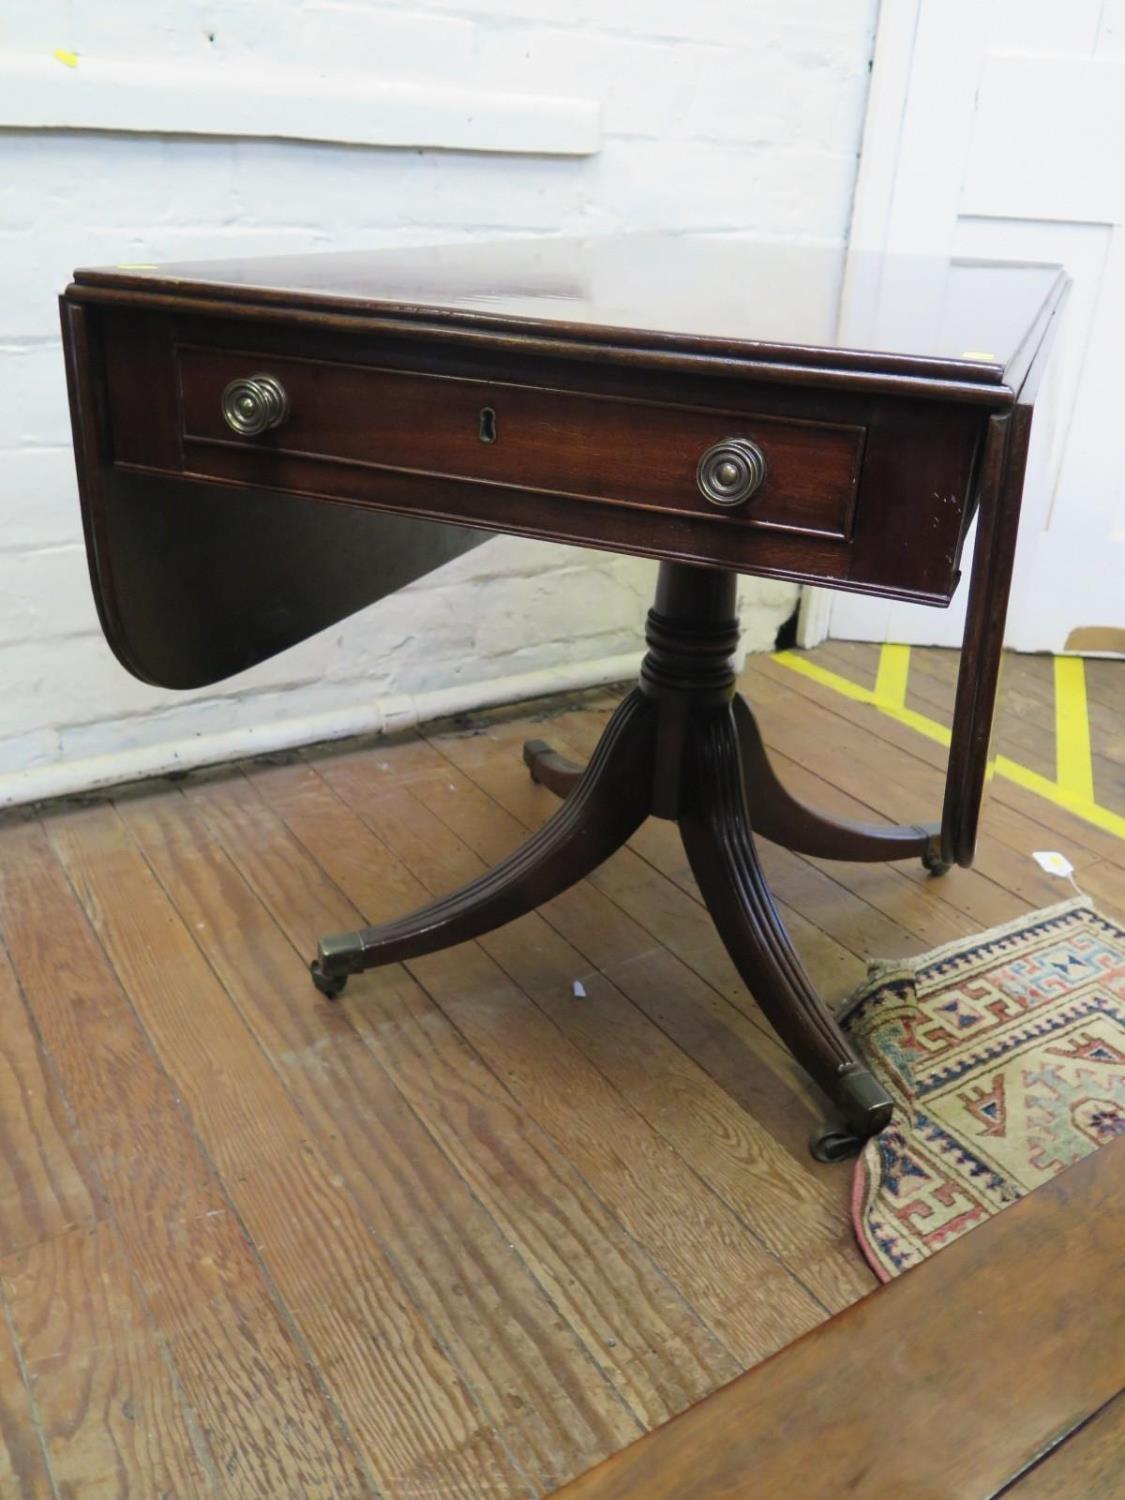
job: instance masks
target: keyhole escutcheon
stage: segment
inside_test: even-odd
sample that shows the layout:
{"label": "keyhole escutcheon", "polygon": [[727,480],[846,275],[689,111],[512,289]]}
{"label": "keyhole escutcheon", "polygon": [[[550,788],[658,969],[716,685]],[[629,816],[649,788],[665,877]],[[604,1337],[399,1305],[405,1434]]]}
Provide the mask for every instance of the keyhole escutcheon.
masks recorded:
{"label": "keyhole escutcheon", "polygon": [[490,444],[495,442],[498,436],[496,411],[492,408],[487,406],[481,409],[479,416],[479,438],[481,442]]}

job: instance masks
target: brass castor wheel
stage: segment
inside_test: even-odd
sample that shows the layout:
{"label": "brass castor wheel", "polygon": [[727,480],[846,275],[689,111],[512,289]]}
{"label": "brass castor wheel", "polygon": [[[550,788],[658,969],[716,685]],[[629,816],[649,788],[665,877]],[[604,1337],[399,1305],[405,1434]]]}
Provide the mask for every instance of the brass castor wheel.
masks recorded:
{"label": "brass castor wheel", "polygon": [[921,861],[922,865],[932,876],[937,877],[945,875],[951,868],[950,864],[942,860],[939,849],[931,847],[923,853]]}
{"label": "brass castor wheel", "polygon": [[841,1161],[858,1154],[867,1140],[879,1134],[890,1123],[894,1103],[885,1088],[863,1063],[854,1061],[841,1068],[834,1091],[834,1100],[841,1114],[829,1118],[814,1129],[810,1138],[810,1152],[816,1160],[828,1163]]}
{"label": "brass castor wheel", "polygon": [[857,1156],[865,1143],[866,1137],[857,1134],[840,1121],[828,1120],[815,1128],[810,1137],[810,1151],[815,1160],[826,1163],[835,1163]]}
{"label": "brass castor wheel", "polygon": [[314,985],[326,998],[333,1001],[337,999],[343,991],[347,982],[347,976],[334,976],[326,974],[318,959],[310,962],[310,972]]}

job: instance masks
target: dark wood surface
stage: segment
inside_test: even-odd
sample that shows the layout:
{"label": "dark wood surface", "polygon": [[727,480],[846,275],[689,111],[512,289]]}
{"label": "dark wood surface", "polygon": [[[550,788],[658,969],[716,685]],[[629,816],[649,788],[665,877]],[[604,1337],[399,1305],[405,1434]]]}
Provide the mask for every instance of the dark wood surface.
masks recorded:
{"label": "dark wood surface", "polygon": [[[813,1144],[818,1155],[848,1155],[890,1120],[891,1098],[861,1061],[805,972],[766,884],[752,830],[760,800],[769,797],[775,777],[753,781],[754,760],[744,761],[741,747],[754,716],[737,694],[731,656],[739,636],[734,575],[664,563],[645,630],[648,646],[637,686],[611,718],[582,776],[562,784],[547,772],[566,797],[563,808],[528,840],[481,876],[402,919],[322,937],[310,968],[320,991],[335,1000],[353,975],[486,935],[565,892],[624,845],[651,813],[678,824],[702,897],[737,968],[774,1029],[832,1103],[833,1114]],[[823,816],[838,858],[883,859],[891,848],[901,858],[928,852],[932,836],[920,828],[892,830],[873,842],[867,830]],[[525,744],[522,757],[535,775],[540,759],[552,766],[551,750]],[[773,832],[784,844],[785,822],[774,820]]]}
{"label": "dark wood surface", "polygon": [[[519,746],[543,737],[585,762],[620,696],[603,692],[481,715],[400,739],[347,743],[0,819],[0,1301],[0,1495],[167,1494],[522,1500],[554,1490],[872,1290],[848,1224],[848,1171],[811,1161],[805,1143],[824,1101],[773,1036],[708,921],[674,827],[654,819],[588,881],[482,941],[375,972],[333,1007],[310,996],[302,954],[321,929],[393,919],[482,873],[558,810],[556,797],[530,780]],[[1106,914],[1125,917],[1125,842],[1001,778],[989,800],[975,868],[932,881],[918,866],[830,863],[761,843],[762,866],[810,979],[834,1003],[863,979],[867,957],[902,958],[1056,901],[1070,888],[1037,868],[1031,850],[1062,849]],[[943,747],[895,721],[759,656],[741,676],[773,760],[803,801],[857,821],[901,820],[941,799]],[[1031,767],[1054,758],[1050,662],[1015,657],[1003,673],[999,748]],[[1107,768],[1122,751],[1125,666],[1087,663],[1094,761]],[[907,702],[946,723],[952,707],[956,652],[913,651]],[[809,659],[870,687],[879,650],[835,643]]]}
{"label": "dark wood surface", "polygon": [[[82,477],[94,522],[107,509],[100,496],[106,474],[130,471],[146,478],[155,500],[167,475],[235,490],[264,490],[337,503],[424,519],[945,603],[955,587],[987,410],[913,389],[869,390],[852,371],[837,389],[818,383],[791,390],[772,366],[755,373],[741,360],[724,369],[636,367],[626,358],[563,358],[558,342],[547,352],[529,353],[507,334],[467,350],[433,329],[408,340],[373,325],[344,332],[321,325],[264,321],[248,306],[243,319],[194,316],[188,307],[141,313],[136,306],[86,307],[73,287],[63,318],[83,352],[102,414]],[[703,500],[696,485],[695,464],[712,441],[734,435],[757,441],[768,463],[767,481],[746,504],[725,512]],[[229,377],[274,369],[296,385],[287,422],[260,437],[223,436],[220,396]],[[498,440],[481,444],[478,419],[485,406],[496,415]],[[995,407],[1011,402],[1006,388],[977,387]],[[215,546],[217,569],[227,550]]]}
{"label": "dark wood surface", "polygon": [[844,248],[677,234],[503,241],[486,243],[79,270],[75,279],[85,289],[194,301],[206,297],[246,308],[299,310],[440,322],[464,328],[507,327],[625,348],[740,355],[782,365],[843,369],[882,376],[899,373],[974,385],[1019,385],[1028,334],[1059,288],[1058,268],[1010,263],[985,264],[921,256],[852,255],[849,269],[853,321],[841,331],[837,303],[846,265]]}
{"label": "dark wood surface", "polygon": [[[943,822],[942,859],[967,865],[973,857],[1035,384],[1066,283],[1054,268],[857,257],[850,267],[848,338],[835,327],[843,260],[832,250],[682,237],[537,242],[78,273],[62,304],[86,541],[101,619],[109,642],[129,671],[164,686],[201,686],[253,665],[478,544],[479,528],[944,604],[958,587],[962,544],[974,511],[982,517]],[[765,460],[766,482],[741,506],[719,509],[700,495],[694,472],[702,452],[723,436],[756,442]],[[286,385],[290,408],[280,427],[252,437],[229,432],[219,407],[227,381],[265,371]]]}
{"label": "dark wood surface", "polygon": [[[293,413],[282,429],[254,443],[234,437],[224,421],[215,394],[248,369],[245,350],[178,350],[185,460],[194,471],[224,477],[223,450],[259,450],[281,468],[282,455],[299,455],[398,470],[424,469],[456,480],[569,495],[578,500],[626,505],[655,515],[670,512],[729,526],[729,518],[701,495],[694,478],[699,455],[747,422],[746,404],[733,392],[734,408],[687,407],[503,382],[283,358],[268,361],[289,395]],[[767,477],[740,524],[849,539],[866,432],[864,424],[754,415],[754,438],[768,454]],[[484,409],[494,412],[491,441],[481,441],[479,415]]]}
{"label": "dark wood surface", "polygon": [[1118,1500],[1125,1491],[1125,1393],[1110,1401],[1081,1427],[1069,1435],[1015,1482],[1004,1493],[1018,1500]]}
{"label": "dark wood surface", "polygon": [[[868,350],[841,349],[811,325],[832,302],[839,278],[827,251],[681,241],[659,256],[647,241],[493,247],[495,262],[465,250],[420,255],[418,268],[390,258],[279,267],[178,268],[169,274],[81,273],[61,302],[91,575],[107,637],[128,669],[164,686],[200,686],[254,664],[453,557],[477,540],[434,521],[657,555],[662,562],[641,681],[557,819],[492,873],[409,919],[323,937],[311,970],[324,995],[336,996],[351,973],[483,933],[567,889],[634,832],[646,812],[679,821],[692,867],[741,976],[840,1114],[813,1149],[843,1151],[887,1124],[891,1100],[857,1059],[802,969],[759,866],[747,805],[778,778],[748,784],[755,751],[749,709],[733,710],[734,572],[766,573],[941,603],[957,588],[962,543],[974,511],[980,524],[939,845],[931,844],[926,809],[879,836],[823,815],[830,840],[809,845],[810,818],[781,793],[782,816],[763,815],[776,837],[852,860],[921,852],[931,872],[973,860],[1035,384],[1065,283],[1052,269],[885,261],[852,265],[854,307],[867,279]],[[706,453],[723,440],[752,445],[759,483],[738,505],[717,504],[696,472]],[[274,387],[276,419],[245,431],[225,404],[230,390],[257,379]],[[575,290],[538,296],[546,255],[562,257]],[[356,511],[380,525],[363,546]],[[974,340],[952,363],[947,340]]]}
{"label": "dark wood surface", "polygon": [[942,818],[942,853],[945,863],[968,867],[973,861],[985,786],[989,773],[989,756],[1009,593],[1013,572],[1032,415],[1031,400],[1021,400],[1012,413],[990,419],[981,461],[980,504],[954,716],[957,732],[951,742]]}
{"label": "dark wood surface", "polygon": [[[87,552],[95,599],[106,638],[122,665],[137,678],[175,689],[201,686],[242,671],[327,627],[480,544],[485,534],[461,526],[423,525],[398,515],[311,503],[306,499],[250,482],[237,492],[185,475],[182,464],[166,456],[178,443],[178,397],[154,372],[152,339],[134,346],[135,360],[115,370],[80,307],[64,303],[62,310],[73,431]],[[118,462],[108,413],[121,401],[130,405],[143,458],[163,467],[162,473]]]}
{"label": "dark wood surface", "polygon": [[[568,1500],[730,1500],[795,1493],[812,1500],[940,1495],[943,1500],[987,1500],[1010,1485],[1017,1496],[1051,1493],[1052,1481],[1077,1500],[1099,1492],[1083,1486],[1098,1473],[1122,1472],[1120,1409],[1112,1406],[1125,1384],[1125,1140],[1110,1144],[927,1261],[560,1492]],[[1034,1473],[1038,1459],[1059,1443],[1065,1445]]]}

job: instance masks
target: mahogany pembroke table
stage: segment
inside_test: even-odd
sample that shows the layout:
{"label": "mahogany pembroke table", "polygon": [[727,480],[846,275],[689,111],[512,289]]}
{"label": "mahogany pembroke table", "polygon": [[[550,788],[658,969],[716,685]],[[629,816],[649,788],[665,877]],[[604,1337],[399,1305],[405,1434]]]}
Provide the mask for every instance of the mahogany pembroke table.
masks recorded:
{"label": "mahogany pembroke table", "polygon": [[[79,479],[92,580],[107,640],[130,673],[166,688],[195,688],[249,668],[502,532],[649,556],[660,563],[642,670],[584,771],[535,741],[524,750],[532,776],[565,798],[555,816],[518,851],[462,890],[387,925],[323,938],[311,975],[331,998],[353,973],[471,939],[545,902],[603,862],[650,815],[677,820],[700,891],[745,982],[787,1046],[834,1102],[812,1148],[825,1159],[847,1154],[888,1122],[892,1105],[808,980],[761,874],[755,834],[811,856],[852,860],[921,859],[935,874],[973,859],[1036,383],[1066,282],[1054,267],[853,255],[832,249],[688,235],[554,240],[79,271],[61,301]],[[735,691],[736,575],[756,574],[944,606],[958,587],[963,542],[975,516],[976,536],[942,822],[867,826],[829,818],[792,798],[770,767],[751,708]]]}

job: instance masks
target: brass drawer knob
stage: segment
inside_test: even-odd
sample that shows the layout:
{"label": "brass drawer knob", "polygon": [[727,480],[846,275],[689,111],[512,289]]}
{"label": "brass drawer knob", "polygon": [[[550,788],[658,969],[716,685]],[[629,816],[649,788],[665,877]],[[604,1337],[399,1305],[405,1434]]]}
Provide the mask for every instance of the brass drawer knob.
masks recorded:
{"label": "brass drawer knob", "polygon": [[704,452],[697,466],[697,481],[700,492],[713,504],[724,507],[732,507],[743,503],[760,487],[766,476],[766,461],[760,449],[750,440],[730,437],[715,444]]}
{"label": "brass drawer knob", "polygon": [[256,374],[231,381],[223,391],[221,401],[223,416],[228,426],[239,435],[252,436],[277,427],[285,420],[288,414],[288,398],[279,381],[269,374]]}

